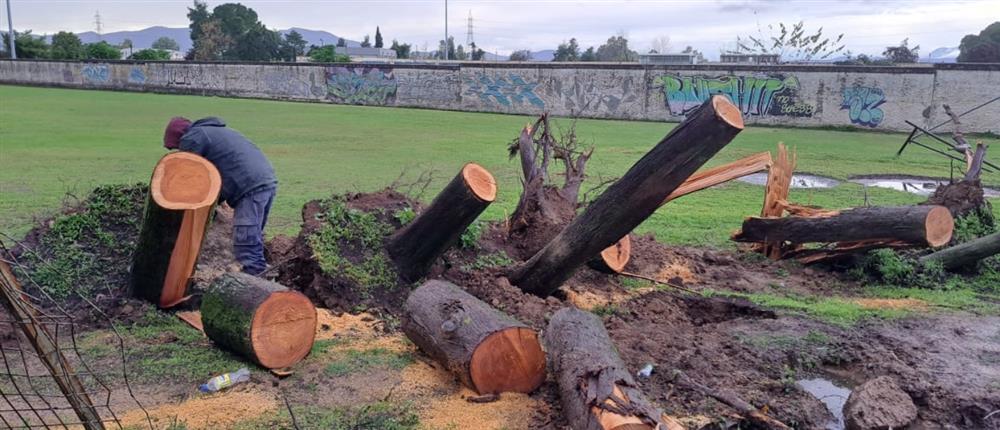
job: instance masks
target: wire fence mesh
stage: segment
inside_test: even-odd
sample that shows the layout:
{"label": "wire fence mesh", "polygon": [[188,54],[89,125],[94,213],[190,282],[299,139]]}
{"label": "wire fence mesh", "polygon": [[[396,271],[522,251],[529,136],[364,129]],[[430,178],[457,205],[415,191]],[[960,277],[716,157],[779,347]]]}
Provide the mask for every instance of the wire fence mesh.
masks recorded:
{"label": "wire fence mesh", "polygon": [[139,411],[144,418],[138,428],[153,428],[148,414],[134,394],[130,385],[124,340],[113,323],[102,311],[85,297],[79,297],[104,319],[97,322],[111,334],[102,340],[103,348],[115,349],[112,360],[102,359],[98,370],[91,366],[84,348],[79,345],[83,329],[67,311],[30,277],[30,273],[4,245],[0,243],[0,325],[0,356],[3,362],[0,370],[0,422],[5,428],[24,429],[82,428],[87,429],[123,429],[121,411]]}

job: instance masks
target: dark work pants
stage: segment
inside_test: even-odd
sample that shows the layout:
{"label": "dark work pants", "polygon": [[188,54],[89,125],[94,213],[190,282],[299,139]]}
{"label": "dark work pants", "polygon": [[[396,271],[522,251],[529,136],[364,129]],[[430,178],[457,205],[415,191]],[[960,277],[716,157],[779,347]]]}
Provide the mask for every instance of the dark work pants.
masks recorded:
{"label": "dark work pants", "polygon": [[234,209],[234,229],[233,233],[234,247],[234,255],[237,261],[243,265],[243,272],[253,275],[258,275],[265,271],[267,267],[264,255],[264,247],[263,232],[276,192],[276,188],[271,187],[264,189],[253,191],[247,194],[238,201]]}

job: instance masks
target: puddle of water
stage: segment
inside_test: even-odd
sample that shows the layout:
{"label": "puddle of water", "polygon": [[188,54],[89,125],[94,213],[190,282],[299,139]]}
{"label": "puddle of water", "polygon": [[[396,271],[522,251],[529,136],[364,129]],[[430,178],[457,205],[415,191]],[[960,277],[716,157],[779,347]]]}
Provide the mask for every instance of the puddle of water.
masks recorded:
{"label": "puddle of water", "polygon": [[[839,181],[831,178],[808,174],[793,174],[791,182],[791,188],[832,188],[839,184]],[[739,181],[751,184],[764,186],[767,182],[768,174],[763,172],[759,172],[736,179]]]}
{"label": "puddle of water", "polygon": [[845,422],[843,414],[843,408],[848,398],[851,393],[850,389],[836,385],[829,380],[821,378],[815,378],[811,379],[805,379],[797,381],[797,385],[821,401],[836,419],[826,424],[826,430],[841,430],[845,429]]}
{"label": "puddle of water", "polygon": [[[911,193],[923,196],[930,196],[940,186],[948,183],[948,181],[943,179],[902,177],[891,177],[869,178],[862,177],[850,179],[850,182],[871,186],[892,189]],[[1000,189],[984,188],[984,194],[986,198],[1000,198]]]}

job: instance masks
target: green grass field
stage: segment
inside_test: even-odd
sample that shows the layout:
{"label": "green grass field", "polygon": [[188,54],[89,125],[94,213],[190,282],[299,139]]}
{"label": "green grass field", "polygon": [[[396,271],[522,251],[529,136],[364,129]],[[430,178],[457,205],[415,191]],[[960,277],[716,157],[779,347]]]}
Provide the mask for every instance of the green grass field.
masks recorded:
{"label": "green grass field", "polygon": [[[431,170],[435,179],[422,199],[429,200],[466,161],[477,161],[495,174],[499,184],[499,199],[483,216],[499,220],[514,208],[520,191],[518,164],[507,159],[506,145],[531,118],[524,116],[282,102],[223,98],[0,86],[0,232],[20,237],[32,226],[34,218],[54,213],[68,193],[81,198],[97,184],[146,182],[158,158],[163,155],[162,130],[170,116],[219,116],[257,143],[272,160],[281,183],[268,234],[297,232],[300,207],[308,200],[346,191],[371,191],[383,187],[403,175],[403,183]],[[843,179],[851,175],[896,173],[948,177],[950,162],[923,149],[911,148],[899,160],[893,155],[906,136],[899,134],[831,131],[750,126],[707,165],[724,163],[755,152],[773,150],[780,141],[798,149],[798,170]],[[759,213],[764,188],[740,183],[733,183],[670,202],[638,229],[671,243],[723,245],[745,216]],[[596,148],[588,167],[590,185],[621,175],[676,124],[601,120],[579,120],[577,130],[580,139]],[[797,202],[835,208],[863,205],[866,191],[859,185],[846,183],[829,190],[793,190],[791,198]],[[886,205],[922,202],[921,196],[870,187],[867,193],[869,204]],[[1000,183],[1000,174],[990,174],[984,178],[987,183]]]}

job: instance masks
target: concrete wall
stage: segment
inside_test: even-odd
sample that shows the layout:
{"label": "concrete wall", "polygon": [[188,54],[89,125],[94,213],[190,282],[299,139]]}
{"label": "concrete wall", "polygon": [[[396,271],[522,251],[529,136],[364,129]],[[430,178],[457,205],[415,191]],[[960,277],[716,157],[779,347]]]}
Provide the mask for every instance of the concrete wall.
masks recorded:
{"label": "concrete wall", "polygon": [[[926,126],[947,120],[941,105],[948,104],[960,112],[1000,95],[1000,64],[891,67],[706,65],[648,66],[635,64],[457,63],[438,65],[396,64],[348,64],[344,65],[165,62],[80,62],[0,60],[0,83],[296,100],[345,104],[376,105],[525,114],[548,112],[560,116],[656,120],[678,120],[713,93],[725,93],[739,106],[749,123],[803,126],[842,126],[909,131],[905,120]],[[1000,132],[1000,101],[962,119],[964,131]]]}

